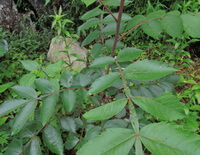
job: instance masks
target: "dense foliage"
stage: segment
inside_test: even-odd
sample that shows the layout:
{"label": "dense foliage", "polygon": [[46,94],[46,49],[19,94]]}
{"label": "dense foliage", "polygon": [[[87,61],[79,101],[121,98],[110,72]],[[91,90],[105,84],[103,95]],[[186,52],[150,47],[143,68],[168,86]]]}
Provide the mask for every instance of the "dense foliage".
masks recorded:
{"label": "dense foliage", "polygon": [[[129,8],[135,3],[128,0],[90,0],[82,0],[88,7],[95,6],[79,18],[83,24],[78,27],[77,34],[67,28],[73,25],[73,19],[66,19],[61,8],[53,16],[52,26],[57,36],[53,39],[70,37],[74,39],[81,38],[83,44],[88,50],[87,66],[79,72],[75,69],[67,69],[67,63],[61,60],[53,64],[42,61],[45,57],[33,51],[45,50],[46,40],[49,35],[30,35],[43,39],[42,44],[38,44],[37,40],[31,37],[27,43],[25,38],[19,44],[14,42],[10,48],[5,34],[0,37],[0,57],[9,59],[0,68],[0,82],[5,82],[0,87],[0,91],[7,99],[0,104],[0,143],[1,153],[8,154],[48,154],[52,153],[57,154],[98,155],[105,154],[110,155],[173,154],[200,155],[199,116],[200,87],[198,83],[200,78],[197,72],[187,77],[181,72],[184,67],[192,69],[190,65],[194,63],[191,59],[191,54],[184,49],[191,43],[199,41],[200,35],[200,13],[192,7],[185,10],[181,8],[176,9],[177,1],[172,7],[169,1],[170,9],[154,8],[148,0],[148,9],[144,13],[139,9],[132,14]],[[17,62],[23,69],[19,69],[20,76],[11,82],[13,75],[7,76],[6,71],[6,65]],[[179,94],[176,89],[183,86],[183,82],[193,85]],[[29,53],[30,55],[23,54],[19,57],[14,58],[8,54],[10,49],[15,54],[18,53]],[[156,2],[162,6],[166,2]],[[18,52],[24,45],[24,51]],[[191,4],[195,6],[199,5],[195,2]],[[46,5],[51,2],[46,0]],[[157,47],[152,49],[152,45]],[[66,52],[70,48],[66,47]]]}

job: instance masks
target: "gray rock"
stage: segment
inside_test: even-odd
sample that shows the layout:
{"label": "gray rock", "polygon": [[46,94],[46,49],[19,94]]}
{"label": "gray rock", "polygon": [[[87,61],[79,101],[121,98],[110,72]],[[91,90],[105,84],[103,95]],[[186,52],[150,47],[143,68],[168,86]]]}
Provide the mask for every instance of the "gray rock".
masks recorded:
{"label": "gray rock", "polygon": [[12,28],[16,27],[21,19],[12,0],[1,0],[0,3],[0,26],[5,27],[7,29],[12,29]]}
{"label": "gray rock", "polygon": [[29,0],[29,1],[34,8],[40,18],[47,10],[46,9],[45,3],[45,0]]}
{"label": "gray rock", "polygon": [[[77,41],[73,41],[72,39],[68,38],[60,38],[58,39],[52,39],[52,42],[51,42],[49,51],[47,55],[48,60],[49,60],[54,63],[58,60],[63,60],[68,64],[72,63],[71,69],[77,69],[78,67],[81,69],[85,67],[86,67],[87,51],[85,48],[81,48],[78,43]],[[78,59],[82,59],[85,61],[75,61]],[[75,54],[79,57],[78,58],[72,55],[70,54]],[[66,53],[67,52],[68,52],[70,56],[69,58]],[[61,51],[65,51],[66,52],[61,52]],[[66,49],[66,47],[70,47]],[[68,67],[70,68],[69,65]]]}

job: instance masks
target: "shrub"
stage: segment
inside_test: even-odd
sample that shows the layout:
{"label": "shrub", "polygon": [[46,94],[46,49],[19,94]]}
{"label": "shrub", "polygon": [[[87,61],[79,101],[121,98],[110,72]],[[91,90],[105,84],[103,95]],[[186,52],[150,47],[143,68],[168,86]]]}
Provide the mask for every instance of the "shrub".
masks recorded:
{"label": "shrub", "polygon": [[[28,153],[42,154],[42,150],[46,153],[50,152],[61,155],[69,153],[74,154],[76,150],[78,155],[108,154],[111,155],[143,154],[149,151],[153,154],[200,154],[200,141],[199,135],[189,129],[187,123],[193,116],[197,117],[196,113],[186,110],[185,105],[178,100],[172,84],[177,82],[176,69],[162,62],[155,60],[138,60],[143,51],[134,47],[126,47],[120,40],[128,34],[129,30],[133,30],[141,26],[142,30],[148,35],[158,40],[160,33],[164,32],[170,36],[181,38],[184,30],[189,37],[200,37],[200,33],[198,28],[200,20],[197,15],[187,14],[182,15],[178,12],[153,12],[146,16],[139,15],[132,18],[129,15],[123,14],[124,0],[118,1],[113,0],[103,1],[99,0],[110,14],[97,7],[81,17],[88,21],[79,27],[79,31],[86,35],[91,30],[81,45],[86,46],[93,42],[96,42],[91,51],[91,58],[89,67],[84,69],[79,73],[67,70],[60,74],[60,71],[52,73],[48,73],[42,78],[38,78],[34,80],[34,86],[22,86],[18,85],[11,88],[16,95],[16,98],[4,102],[0,108],[0,115],[1,117],[13,111],[17,110],[16,115],[11,122],[11,135],[15,138],[8,147],[6,153],[30,154]],[[41,66],[34,62],[24,63],[25,68],[32,71],[36,71],[40,70]],[[119,5],[119,13],[112,13],[106,6],[111,3]],[[88,6],[96,1],[94,0],[82,0]],[[108,15],[104,19],[104,14]],[[95,17],[100,15],[100,19]],[[116,27],[115,31],[112,30]]]}

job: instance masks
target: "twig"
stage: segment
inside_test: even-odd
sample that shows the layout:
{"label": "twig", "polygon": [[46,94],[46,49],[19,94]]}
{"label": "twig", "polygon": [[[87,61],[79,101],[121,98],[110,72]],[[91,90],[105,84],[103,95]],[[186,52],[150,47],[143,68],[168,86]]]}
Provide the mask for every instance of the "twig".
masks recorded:
{"label": "twig", "polygon": [[118,42],[120,40],[128,34],[135,29],[148,22],[154,20],[164,18],[162,17],[156,17],[158,18],[153,18],[145,21],[135,26],[123,34],[119,37],[118,38]]}
{"label": "twig", "polygon": [[135,110],[134,103],[132,99],[132,95],[131,95],[129,87],[128,88],[127,84],[124,73],[123,73],[122,69],[117,61],[115,61],[116,65],[117,65],[120,72],[121,77],[123,82],[123,86],[124,88],[125,94],[128,100],[128,104],[130,115],[130,120],[134,130],[135,130],[136,133],[139,133],[139,122],[137,116],[137,114]]}
{"label": "twig", "polygon": [[99,0],[99,1],[110,14],[114,19],[117,23],[118,21],[118,20],[114,15],[112,12],[102,0]]}
{"label": "twig", "polygon": [[120,5],[118,18],[117,23],[116,31],[115,38],[112,50],[111,55],[111,57],[114,57],[115,51],[117,44],[120,31],[120,28],[122,16],[124,5],[125,0],[121,0]]}
{"label": "twig", "polygon": [[23,148],[22,152],[19,153],[19,155],[22,155],[23,151],[24,150],[25,150],[26,146],[27,148],[28,146],[32,141],[44,128],[50,124],[50,122],[51,122],[65,115],[63,114],[62,114],[58,116],[57,117],[52,119],[43,126],[38,132],[34,134],[26,144],[24,147],[24,149]]}
{"label": "twig", "polygon": [[[120,31],[120,28],[122,16],[124,5],[125,0],[121,0],[120,5],[118,17],[116,29],[116,32],[114,42],[111,53],[111,57],[114,57],[115,53],[115,51],[117,44]],[[107,70],[106,74],[108,74],[110,69],[110,68],[109,64],[107,67]]]}

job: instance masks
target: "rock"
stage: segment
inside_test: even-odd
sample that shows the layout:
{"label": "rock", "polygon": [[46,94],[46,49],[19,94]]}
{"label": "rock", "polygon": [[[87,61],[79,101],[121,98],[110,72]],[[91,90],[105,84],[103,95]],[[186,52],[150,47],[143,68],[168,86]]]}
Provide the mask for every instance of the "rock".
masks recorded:
{"label": "rock", "polygon": [[[30,7],[32,7],[32,11],[31,8],[27,11],[23,12],[23,10],[20,5],[16,5],[16,3],[12,0],[0,0],[0,25],[4,28],[10,30],[20,31],[21,30],[19,22],[20,24],[23,20],[23,24],[25,24],[25,26],[31,26],[34,31],[35,29],[34,25],[35,26],[32,21],[31,16],[36,15],[37,13],[31,5],[30,3]],[[25,2],[24,0],[23,2]],[[28,3],[28,0],[27,1]],[[27,20],[24,20],[25,19]]]}
{"label": "rock", "polygon": [[32,12],[33,10],[36,16],[40,17],[47,11],[47,7],[45,6],[45,2],[47,1],[44,0],[25,0],[31,4],[30,10],[31,8]]}
{"label": "rock", "polygon": [[12,0],[1,0],[0,3],[0,25],[5,28],[8,29],[14,29],[21,19]]}
{"label": "rock", "polygon": [[[86,67],[87,51],[85,48],[81,48],[78,43],[77,41],[73,41],[72,39],[68,38],[61,38],[57,39],[52,39],[50,46],[50,47],[49,51],[47,55],[47,59],[54,63],[58,60],[63,60],[68,64],[72,63],[72,64],[71,68],[73,69],[77,69],[79,66],[80,68],[81,69],[85,67]],[[81,59],[85,61],[74,61],[78,59]],[[70,55],[69,59],[66,53],[67,52],[70,54]],[[62,51],[66,51],[66,52],[60,52]],[[73,56],[76,55],[77,55],[77,57]],[[70,47],[66,49],[66,47]],[[72,53],[74,55],[71,55]],[[69,65],[68,66],[70,69]]]}

